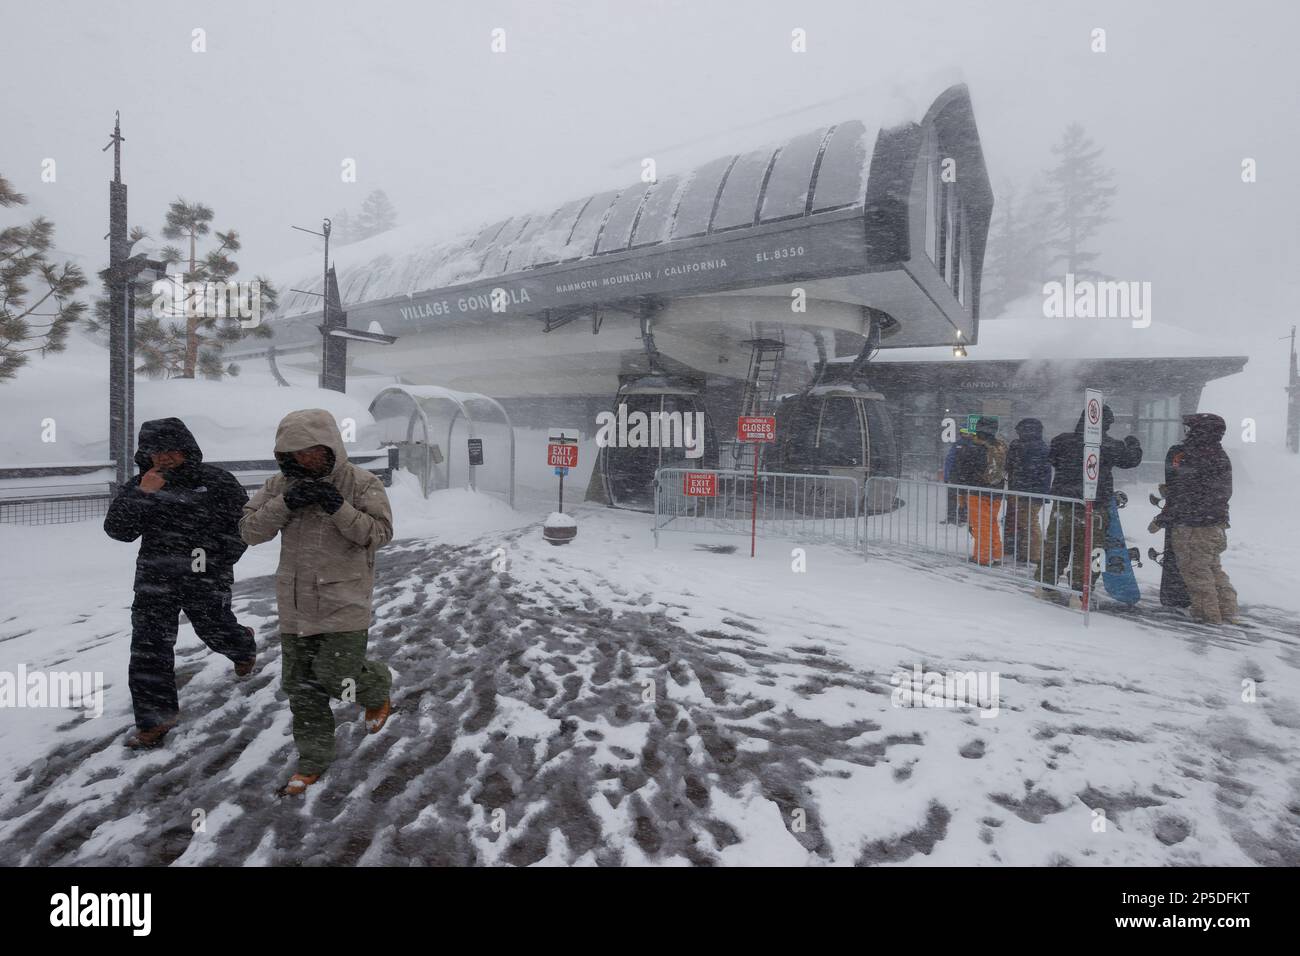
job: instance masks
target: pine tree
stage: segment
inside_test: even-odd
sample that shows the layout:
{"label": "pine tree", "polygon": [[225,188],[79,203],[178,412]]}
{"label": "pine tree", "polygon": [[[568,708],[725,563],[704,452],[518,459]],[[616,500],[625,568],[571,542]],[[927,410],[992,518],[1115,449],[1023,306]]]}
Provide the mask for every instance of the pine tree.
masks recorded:
{"label": "pine tree", "polygon": [[[0,229],[0,382],[11,379],[27,361],[29,352],[57,352],[65,349],[67,332],[72,323],[84,317],[85,303],[73,301],[74,294],[87,283],[81,268],[69,262],[57,265],[48,258],[53,247],[54,225],[43,217],[38,217],[25,226],[11,226]],[[4,177],[0,175],[0,206],[5,208],[26,204],[26,197],[16,192]]]}
{"label": "pine tree", "polygon": [[[206,308],[203,296],[185,295],[182,313],[165,303],[155,309],[151,300],[145,317],[136,320],[136,347],[140,365],[137,370],[153,377],[173,377],[194,378],[197,373],[209,378],[238,374],[238,365],[222,363],[221,353],[225,346],[248,334],[269,338],[270,328],[262,324],[246,330],[240,326],[240,316]],[[182,284],[232,283],[239,267],[229,254],[240,251],[239,235],[233,229],[226,232],[212,230],[213,210],[201,203],[188,203],[182,197],[170,204],[162,233],[166,239],[188,240],[188,256],[175,246],[166,246],[159,257],[168,264],[185,263],[184,271],[168,275],[170,281]],[[277,292],[268,280],[258,276],[261,312],[269,312],[276,306]],[[217,245],[200,255],[199,240],[213,234]]]}
{"label": "pine tree", "polygon": [[1023,193],[1015,184],[1008,184],[1000,192],[989,237],[981,286],[981,317],[995,318],[1017,299],[1039,291],[1048,274],[1048,256],[1046,247],[1047,223],[1046,207],[1040,184]]}
{"label": "pine tree", "polygon": [[1051,266],[1062,264],[1065,272],[1079,277],[1105,278],[1091,266],[1099,255],[1087,247],[1103,224],[1111,221],[1107,213],[1117,189],[1113,184],[1113,171],[1100,164],[1102,148],[1095,146],[1080,124],[1072,123],[1065,131],[1061,140],[1051,151],[1060,159],[1047,174],[1047,213],[1050,232],[1047,237]]}
{"label": "pine tree", "polygon": [[330,241],[332,245],[345,245],[356,240],[355,230],[351,216],[345,208],[337,212],[331,219]]}
{"label": "pine tree", "polygon": [[397,221],[396,212],[386,194],[381,190],[374,190],[363,201],[356,223],[356,239],[365,239],[395,228]]}

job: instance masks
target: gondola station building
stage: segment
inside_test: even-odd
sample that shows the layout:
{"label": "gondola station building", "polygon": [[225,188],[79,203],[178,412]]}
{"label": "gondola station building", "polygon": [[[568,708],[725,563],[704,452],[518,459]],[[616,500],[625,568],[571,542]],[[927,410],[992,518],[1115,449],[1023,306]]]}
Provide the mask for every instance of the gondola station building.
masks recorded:
{"label": "gondola station building", "polygon": [[[780,439],[764,460],[790,467],[859,475],[932,471],[944,415],[997,408],[1014,417],[1022,367],[1001,366],[989,374],[1007,387],[972,385],[974,362],[953,359],[954,351],[979,355],[981,277],[993,198],[969,91],[959,84],[940,92],[919,115],[888,124],[849,120],[812,129],[776,144],[721,156],[688,170],[497,221],[458,237],[432,241],[418,224],[343,248],[335,253],[337,300],[328,330],[322,328],[322,297],[327,287],[318,264],[276,274],[282,295],[269,342],[238,350],[245,362],[264,356],[281,367],[321,368],[322,335],[348,337],[342,371],[492,396],[508,410],[516,428],[575,423],[594,436],[601,413],[633,411],[704,414],[705,454],[687,459],[682,447],[602,448],[587,497],[645,508],[655,467],[689,462],[692,467],[729,467],[743,457],[733,440],[738,415],[779,413]],[[1186,383],[1159,412],[1188,408],[1205,379],[1231,371],[1228,366],[1178,357]],[[1119,383],[1131,371],[1100,355],[1090,371]],[[1154,405],[1134,405],[1133,425],[1157,421]],[[1170,398],[1133,391],[1131,404]]]}

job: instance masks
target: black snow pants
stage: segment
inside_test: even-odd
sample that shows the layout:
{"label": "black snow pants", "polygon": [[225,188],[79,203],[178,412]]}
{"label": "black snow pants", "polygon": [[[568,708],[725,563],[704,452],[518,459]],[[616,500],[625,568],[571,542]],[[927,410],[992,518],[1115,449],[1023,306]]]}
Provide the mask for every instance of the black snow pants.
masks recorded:
{"label": "black snow pants", "polygon": [[132,636],[129,669],[129,684],[137,728],[145,729],[176,720],[179,710],[174,664],[174,648],[178,632],[178,616],[183,609],[198,637],[213,651],[239,663],[255,657],[255,640],[237,621],[231,609],[231,581],[229,577],[198,574],[183,574],[151,580],[137,578],[132,614]]}

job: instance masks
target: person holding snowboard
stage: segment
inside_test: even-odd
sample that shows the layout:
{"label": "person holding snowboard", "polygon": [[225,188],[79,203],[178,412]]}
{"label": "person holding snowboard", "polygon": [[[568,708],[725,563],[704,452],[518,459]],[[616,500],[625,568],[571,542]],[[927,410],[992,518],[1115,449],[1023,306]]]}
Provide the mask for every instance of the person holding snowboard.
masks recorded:
{"label": "person holding snowboard", "polygon": [[998,519],[1003,497],[1001,493],[1005,479],[1006,445],[997,438],[998,420],[985,415],[977,420],[974,437],[966,446],[958,446],[954,466],[954,477],[957,484],[971,486],[988,491],[966,491],[968,522],[968,530],[973,540],[972,561],[985,566],[1002,562],[1003,551]]}
{"label": "person holding snowboard", "polygon": [[232,474],[203,462],[202,451],[186,425],[178,417],[146,421],[141,425],[135,461],[141,472],[122,487],[108,508],[103,529],[113,539],[126,542],[142,539],[136,564],[128,681],[136,727],[125,743],[134,750],[158,747],[180,717],[173,659],[180,612],[184,611],[199,638],[212,650],[232,660],[237,677],[248,677],[255,663],[256,648],[253,629],[239,624],[231,611],[232,570],[246,548],[239,531],[240,514],[248,496]]}
{"label": "person holding snowboard", "polygon": [[[1159,553],[1150,548],[1150,556],[1161,566],[1160,602],[1163,606],[1177,608],[1190,607],[1191,600],[1177,565],[1177,559],[1173,550],[1171,526],[1164,525],[1163,552]],[[1163,509],[1168,497],[1168,488],[1178,464],[1182,461],[1184,447],[1182,443],[1176,443],[1167,450],[1164,465],[1164,481],[1158,487],[1158,496],[1151,496],[1152,503]],[[1154,534],[1159,532],[1161,525],[1153,521],[1148,530]]]}
{"label": "person holding snowboard", "polygon": [[1154,533],[1163,527],[1171,530],[1173,552],[1191,601],[1190,612],[1195,621],[1210,624],[1233,623],[1238,613],[1237,594],[1221,565],[1220,556],[1226,549],[1226,531],[1229,526],[1229,503],[1232,493],[1232,465],[1221,443],[1226,427],[1225,420],[1216,414],[1199,413],[1183,416],[1186,434],[1180,451],[1173,454],[1171,480],[1167,482],[1166,504],[1149,529]]}
{"label": "person holding snowboard", "polygon": [[1018,437],[1010,443],[1007,454],[1007,485],[1010,492],[1020,492],[1011,496],[1005,522],[1005,535],[1013,546],[1015,560],[1019,563],[1040,563],[1042,540],[1039,519],[1044,499],[1035,496],[1047,495],[1051,485],[1052,471],[1046,442],[1042,438],[1043,426],[1038,418],[1024,418],[1014,427]]}
{"label": "person holding snowboard", "polygon": [[[1084,506],[1057,502],[1047,528],[1037,579],[1045,583],[1057,583],[1068,566],[1072,591],[1082,593],[1084,572],[1092,567],[1084,548],[1086,523]],[[1136,468],[1142,461],[1142,447],[1136,436],[1128,435],[1121,441],[1108,435],[1114,420],[1113,410],[1107,404],[1103,409],[1096,503],[1093,510],[1092,544],[1094,548],[1104,547],[1107,509],[1114,491],[1113,468]],[[1054,437],[1049,447],[1048,460],[1053,469],[1051,495],[1080,499],[1083,495],[1084,417],[1082,412],[1073,431],[1061,433]],[[1051,591],[1044,587],[1039,596],[1056,600]],[[1074,596],[1070,602],[1073,607],[1080,599]]]}
{"label": "person holding snowboard", "polygon": [[334,417],[324,409],[289,412],[278,426],[273,450],[282,473],[271,477],[246,506],[239,527],[244,541],[253,546],[281,536],[280,558],[276,579],[283,656],[282,686],[288,696],[293,717],[292,728],[299,755],[297,770],[280,793],[297,796],[317,781],[335,758],[335,728],[331,699],[339,699],[364,706],[368,732],[378,733],[391,713],[391,673],[383,663],[366,658],[372,603],[376,551],[393,538],[392,512],[380,479],[349,461]]}

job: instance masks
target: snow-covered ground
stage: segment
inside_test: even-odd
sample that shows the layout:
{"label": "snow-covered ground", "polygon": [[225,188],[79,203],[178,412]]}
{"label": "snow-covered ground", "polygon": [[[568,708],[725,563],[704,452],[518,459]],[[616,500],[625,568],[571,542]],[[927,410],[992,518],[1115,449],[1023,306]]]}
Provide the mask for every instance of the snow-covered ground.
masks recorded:
{"label": "snow-covered ground", "polygon": [[[541,540],[541,513],[514,513],[494,498],[457,489],[421,500],[406,479],[393,492],[399,539],[382,553],[371,649],[395,668],[397,715],[373,738],[342,704],[339,760],[304,804],[282,804],[270,795],[293,763],[287,703],[280,693],[271,581],[275,544],[253,549],[239,566],[239,616],[259,628],[259,669],[243,684],[184,627],[177,651],[184,722],[160,752],[130,756],[119,744],[131,721],[124,674],[129,640],[130,548],[105,540],[94,523],[3,530],[4,580],[13,584],[0,625],[0,668],[103,670],[106,684],[104,716],[46,709],[7,711],[0,726],[0,773],[16,782],[0,795],[0,863],[585,863],[1232,864],[1300,862],[1297,824],[1300,632],[1293,619],[1263,606],[1247,607],[1248,628],[1214,630],[1099,614],[1085,631],[1078,615],[1031,599],[1022,588],[970,570],[932,570],[827,546],[807,548],[807,571],[792,571],[792,543],[763,540],[753,561],[740,540],[667,534],[655,551],[646,515],[579,506],[577,540],[560,548]],[[894,706],[893,674],[923,670],[998,673],[998,712]],[[1256,701],[1242,701],[1242,680],[1256,681]],[[206,830],[190,831],[195,809],[205,812]]]}

